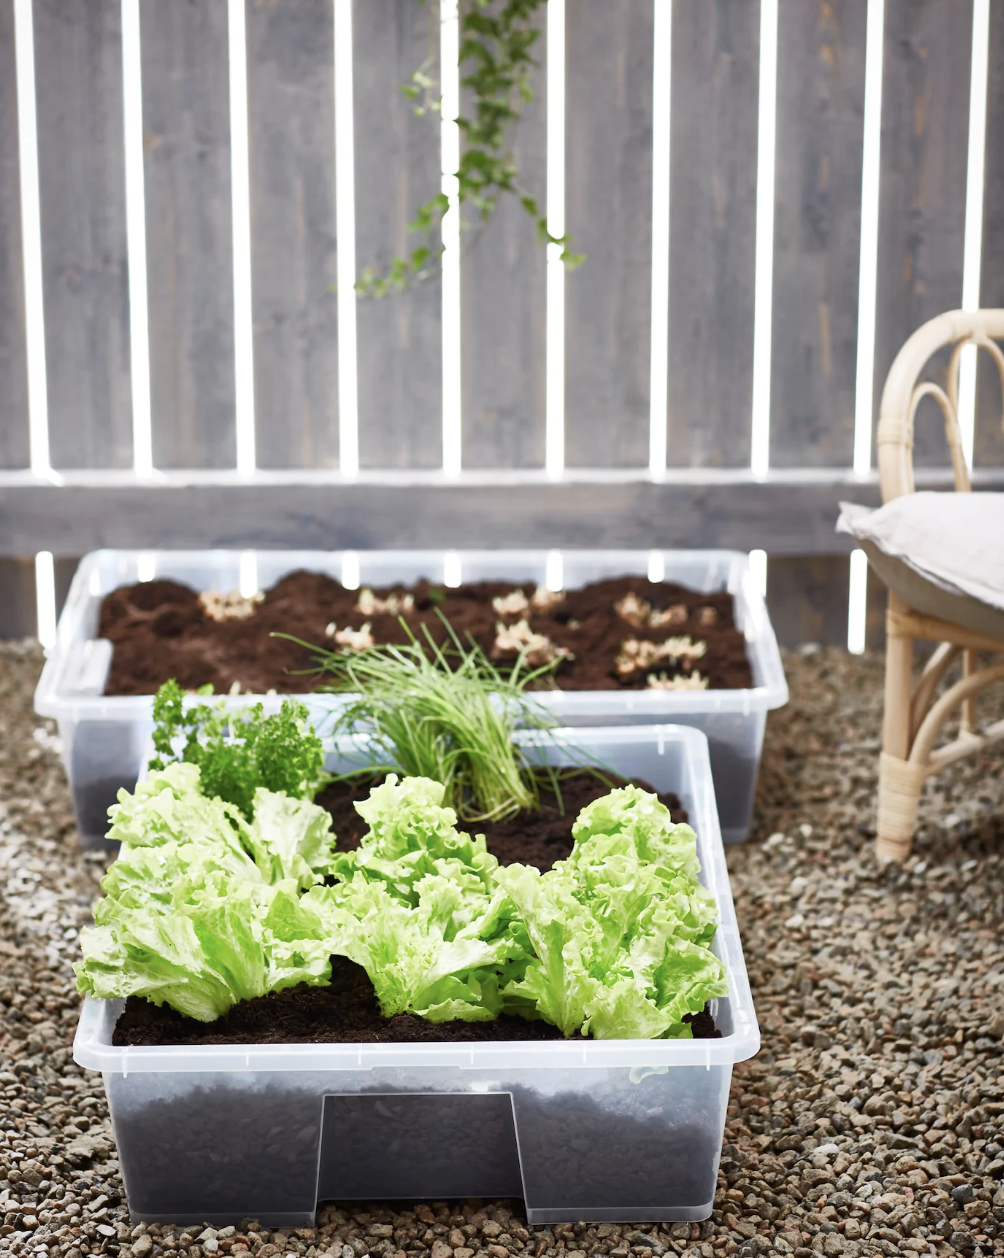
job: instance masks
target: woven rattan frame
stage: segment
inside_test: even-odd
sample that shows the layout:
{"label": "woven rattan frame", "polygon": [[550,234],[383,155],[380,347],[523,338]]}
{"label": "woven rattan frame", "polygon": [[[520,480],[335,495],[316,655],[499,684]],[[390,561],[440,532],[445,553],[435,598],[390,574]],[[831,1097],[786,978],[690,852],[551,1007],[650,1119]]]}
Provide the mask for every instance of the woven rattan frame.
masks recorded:
{"label": "woven rattan frame", "polygon": [[[977,730],[977,694],[984,687],[1004,679],[1004,642],[947,621],[921,615],[890,592],[888,609],[883,748],[880,759],[877,834],[877,853],[881,859],[903,860],[910,853],[923,781],[954,761],[1004,738],[1004,720]],[[1004,309],[988,309],[972,312],[950,311],[926,323],[908,339],[893,362],[883,391],[877,437],[882,501],[914,492],[913,437],[916,410],[923,397],[934,397],[942,412],[957,491],[971,490],[958,417],[959,377],[963,347],[972,343],[989,354],[998,369],[1004,393],[1004,356],[993,338],[1004,338]],[[954,345],[948,368],[947,388],[919,378],[933,353],[947,345]],[[939,641],[916,686],[912,683],[914,640]],[[947,721],[957,712],[961,715],[959,733],[953,741],[934,749]],[[938,696],[938,689],[952,664],[962,655],[963,678]],[[989,663],[980,662],[985,654],[992,656]]]}

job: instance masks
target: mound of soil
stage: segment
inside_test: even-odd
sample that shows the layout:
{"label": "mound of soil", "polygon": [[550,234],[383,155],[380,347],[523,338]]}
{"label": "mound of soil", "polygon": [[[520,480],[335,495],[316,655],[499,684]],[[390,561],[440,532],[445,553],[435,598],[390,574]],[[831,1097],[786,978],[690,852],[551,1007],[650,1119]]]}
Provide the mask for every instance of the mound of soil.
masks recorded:
{"label": "mound of soil", "polygon": [[[373,589],[378,600],[411,596],[412,604],[403,614],[410,630],[421,636],[425,626],[440,643],[448,637],[440,613],[464,641],[470,634],[489,655],[492,651],[500,619],[510,624],[525,618],[531,630],[572,654],[559,663],[554,684],[565,690],[645,689],[652,675],[700,672],[712,689],[746,688],[752,684],[744,637],[734,624],[733,597],[727,593],[702,594],[674,584],[652,584],[643,577],[633,576],[599,581],[578,590],[570,590],[553,606],[500,615],[492,600],[521,592],[530,604],[535,585],[484,581],[445,590],[425,582]],[[219,694],[237,687],[244,693],[308,693],[322,685],[311,651],[270,635],[281,632],[323,649],[336,648],[333,633],[368,627],[376,643],[404,643],[408,637],[396,614],[359,610],[361,591],[346,589],[330,576],[299,571],[282,578],[243,618],[215,620],[206,615],[197,590],[167,579],[116,588],[103,602],[98,635],[112,640],[114,650],[107,695],[150,694],[171,677],[187,690],[211,683]],[[625,640],[659,643],[681,635],[706,644],[705,654],[689,663],[662,660],[622,676],[615,664]],[[657,624],[629,622],[615,608],[629,594],[648,605]],[[497,656],[500,668],[515,660],[515,651]]]}

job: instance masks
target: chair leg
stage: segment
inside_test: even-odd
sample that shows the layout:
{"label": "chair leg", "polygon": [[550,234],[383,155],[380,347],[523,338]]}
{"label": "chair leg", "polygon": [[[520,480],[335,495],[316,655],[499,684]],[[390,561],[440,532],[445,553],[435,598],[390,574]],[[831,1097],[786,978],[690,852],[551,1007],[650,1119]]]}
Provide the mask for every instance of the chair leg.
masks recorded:
{"label": "chair leg", "polygon": [[[887,624],[887,638],[883,750],[880,758],[877,833],[877,853],[880,859],[903,860],[909,853],[916,821],[917,808],[925,775],[922,767],[912,765],[908,760],[911,737],[911,712],[913,640]],[[889,610],[903,612],[904,608],[895,595],[889,594]]]}
{"label": "chair leg", "polygon": [[883,752],[880,757],[876,854],[880,860],[904,861],[911,851],[920,797],[926,775],[924,767]]}

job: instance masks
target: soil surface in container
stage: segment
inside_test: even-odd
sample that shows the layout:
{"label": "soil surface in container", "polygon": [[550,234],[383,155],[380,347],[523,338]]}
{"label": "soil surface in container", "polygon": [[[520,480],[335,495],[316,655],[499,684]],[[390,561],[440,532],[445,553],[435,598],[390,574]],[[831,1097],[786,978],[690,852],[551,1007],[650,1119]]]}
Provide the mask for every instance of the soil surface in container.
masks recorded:
{"label": "soil surface in container", "polygon": [[[470,1042],[562,1039],[560,1031],[548,1023],[504,1015],[490,1023],[453,1022],[434,1024],[404,1013],[388,1020],[381,1016],[373,989],[364,969],[343,958],[332,957],[332,986],[325,988],[303,985],[236,1004],[225,1016],[208,1025],[185,1017],[166,1005],[159,1008],[143,998],[130,996],[113,1032],[114,1045],[337,1042]],[[487,848],[504,866],[518,861],[546,870],[572,851],[571,827],[581,808],[627,780],[607,772],[602,780],[591,770],[566,770],[559,783],[560,801],[548,784],[542,784],[540,812],[523,812],[498,823],[461,822],[459,828],[486,836]],[[376,780],[332,783],[316,800],[331,812],[338,850],[357,849],[366,827],[353,804],[367,797]],[[705,1011],[690,1018],[695,1038],[718,1038],[710,1013]],[[675,793],[659,794],[675,822],[684,822],[689,818]],[[635,783],[647,791],[654,788],[639,779]]]}
{"label": "soil surface in container", "polygon": [[[373,988],[363,968],[342,957],[332,957],[332,984],[327,988],[303,985],[237,1003],[227,1014],[209,1024],[185,1017],[167,1005],[158,1007],[141,997],[129,997],[112,1033],[115,1046],[292,1043],[370,1043],[544,1041],[562,1040],[561,1030],[548,1023],[504,1015],[491,1022],[475,1023],[458,1021],[434,1024],[404,1013],[388,1019],[381,1016]],[[721,1038],[707,1009],[690,1017],[694,1038]]]}
{"label": "soil surface in container", "polygon": [[558,658],[554,682],[561,690],[638,690],[699,674],[712,689],[746,688],[753,684],[743,634],[735,627],[733,597],[725,592],[702,594],[672,583],[656,584],[639,575],[610,579],[556,595],[538,590],[532,583],[480,582],[444,590],[423,580],[411,585],[349,591],[330,576],[300,571],[288,574],[255,601],[200,592],[166,578],[118,588],[103,599],[98,635],[112,640],[114,648],[107,695],[151,694],[172,677],[186,690],[210,683],[218,693],[315,692],[325,680],[315,672],[312,652],[270,635],[281,632],[327,650],[365,642],[404,643],[408,636],[398,617],[420,638],[426,626],[438,642],[448,638],[440,613],[463,641],[470,634],[501,669],[514,662],[528,634],[536,635],[529,663]]}
{"label": "soil surface in container", "polygon": [[[627,780],[607,770],[562,769],[557,785],[560,797],[545,778],[540,782],[540,811],[523,811],[503,820],[491,822],[458,820],[458,829],[474,834],[485,834],[487,849],[503,866],[516,862],[535,866],[545,873],[556,861],[566,859],[573,849],[572,825],[582,809],[614,788],[628,785]],[[337,851],[347,851],[357,848],[368,827],[355,808],[356,802],[368,798],[371,788],[384,779],[380,777],[348,780],[331,784],[318,794],[316,801],[331,813]],[[634,778],[634,784],[656,795],[668,809],[675,823],[687,822],[689,817],[675,793],[658,793],[649,783]]]}

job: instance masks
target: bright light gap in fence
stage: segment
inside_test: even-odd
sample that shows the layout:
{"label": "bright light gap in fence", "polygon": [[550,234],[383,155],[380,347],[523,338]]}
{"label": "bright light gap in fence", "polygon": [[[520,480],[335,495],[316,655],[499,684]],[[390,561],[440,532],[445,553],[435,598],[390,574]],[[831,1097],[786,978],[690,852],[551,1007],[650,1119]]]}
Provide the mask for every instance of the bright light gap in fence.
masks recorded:
{"label": "bright light gap in fence", "polygon": [[867,588],[868,567],[866,554],[863,550],[855,549],[850,557],[847,648],[850,653],[859,654],[864,653],[866,638]]}
{"label": "bright light gap in fence", "polygon": [[247,66],[244,0],[228,0],[231,169],[232,206],[236,463],[238,474],[252,476],[256,466],[250,214]]}
{"label": "bright light gap in fence", "polygon": [[341,583],[343,588],[354,590],[360,587],[360,565],[358,553],[353,551],[345,551],[342,556],[341,569]]}
{"label": "bright light gap in fence", "polygon": [[460,319],[461,294],[460,283],[460,216],[457,173],[460,159],[460,131],[457,122],[460,100],[458,0],[441,0],[440,10],[441,120],[441,189],[450,204],[442,220],[442,425],[443,473],[448,476],[460,475],[462,463],[461,332]]}
{"label": "bright light gap in fence", "polygon": [[133,469],[137,477],[150,477],[153,471],[152,426],[150,376],[144,162],[140,15],[139,0],[121,0],[123,98],[123,133],[129,304],[130,364],[133,446]]}
{"label": "bright light gap in fence", "polygon": [[14,20],[21,216],[24,281],[30,468],[36,476],[52,480],[49,444],[40,209],[32,0],[14,0]]}
{"label": "bright light gap in fence", "polygon": [[866,48],[863,114],[863,139],[856,368],[853,467],[855,474],[865,476],[871,469],[874,398],[874,368],[877,294],[883,55],[884,39],[884,0],[868,0],[866,23]]}
{"label": "bright light gap in fence", "polygon": [[355,477],[359,469],[357,323],[354,150],[354,102],[352,0],[335,0],[334,22],[335,143],[337,268],[339,463],[342,476]]}
{"label": "bright light gap in fence", "polygon": [[448,588],[456,588],[460,586],[462,581],[462,569],[461,558],[458,552],[454,550],[444,551],[443,562],[443,583]]}
{"label": "bright light gap in fence", "polygon": [[[989,22],[989,0],[973,0],[973,23],[964,250],[962,296],[962,310],[969,312],[979,310],[981,269],[988,68]],[[971,345],[963,349],[960,365],[959,398],[959,419],[964,456],[968,467],[972,467],[975,432],[977,348]]]}
{"label": "bright light gap in fence", "polygon": [[773,253],[774,232],[778,0],[761,0],[760,35],[755,266],[751,443],[750,464],[755,476],[765,476],[769,467],[770,443]]}
{"label": "bright light gap in fence", "polygon": [[252,598],[259,590],[258,566],[257,553],[251,550],[241,552],[239,563],[239,592],[243,598]]}
{"label": "bright light gap in fence", "polygon": [[56,603],[54,565],[53,554],[47,550],[36,553],[35,560],[37,632],[38,639],[43,648],[50,649],[56,642]]}
{"label": "bright light gap in fence", "polygon": [[667,459],[670,236],[670,188],[672,0],[655,0],[653,52],[653,163],[650,394],[649,472],[654,479],[665,471]]}
{"label": "bright light gap in fence", "polygon": [[767,570],[768,560],[766,550],[756,549],[749,552],[749,563],[750,571],[755,587],[764,598],[767,593]]}
{"label": "bright light gap in fence", "polygon": [[[548,243],[546,253],[545,445],[545,470],[551,478],[561,478],[565,465],[565,266],[561,259],[562,246]],[[546,155],[546,203],[548,230],[555,237],[565,234],[565,0],[549,0],[547,7],[546,107],[547,117]]]}
{"label": "bright light gap in fence", "polygon": [[545,589],[556,592],[562,590],[564,584],[563,561],[563,553],[559,550],[550,550],[547,555],[545,567]]}
{"label": "bright light gap in fence", "polygon": [[663,553],[658,550],[650,550],[648,558],[647,574],[649,582],[654,583],[662,583],[665,578],[665,563]]}

